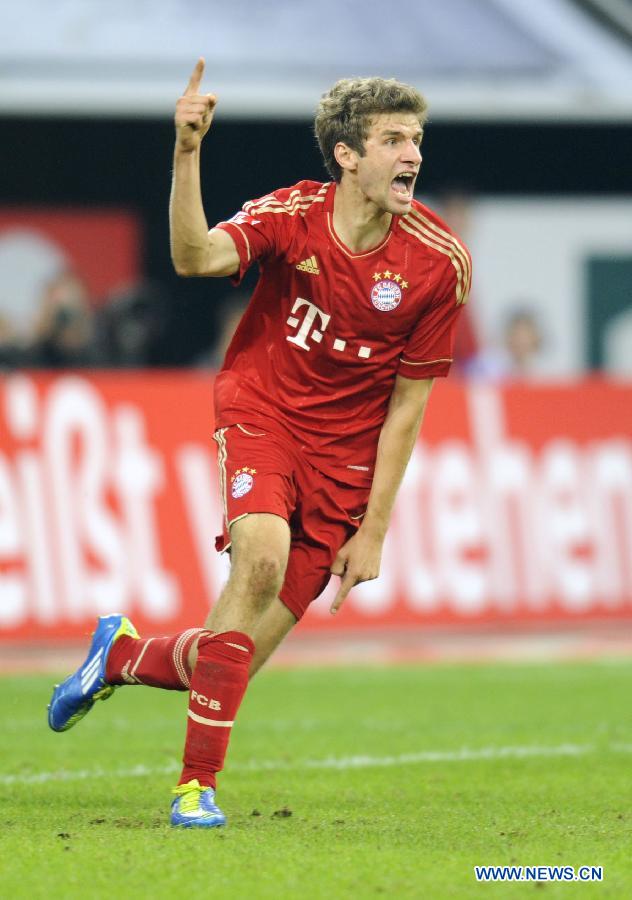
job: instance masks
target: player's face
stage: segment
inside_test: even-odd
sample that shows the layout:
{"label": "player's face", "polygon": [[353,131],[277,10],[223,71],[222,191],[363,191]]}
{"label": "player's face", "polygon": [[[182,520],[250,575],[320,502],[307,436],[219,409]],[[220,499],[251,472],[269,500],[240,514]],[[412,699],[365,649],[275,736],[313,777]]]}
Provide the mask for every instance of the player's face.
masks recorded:
{"label": "player's face", "polygon": [[411,208],[415,184],[421,163],[420,147],[422,138],[422,129],[416,116],[411,113],[383,113],[373,119],[365,144],[365,155],[359,158],[357,166],[358,185],[364,195],[381,209],[397,215],[405,215]]}

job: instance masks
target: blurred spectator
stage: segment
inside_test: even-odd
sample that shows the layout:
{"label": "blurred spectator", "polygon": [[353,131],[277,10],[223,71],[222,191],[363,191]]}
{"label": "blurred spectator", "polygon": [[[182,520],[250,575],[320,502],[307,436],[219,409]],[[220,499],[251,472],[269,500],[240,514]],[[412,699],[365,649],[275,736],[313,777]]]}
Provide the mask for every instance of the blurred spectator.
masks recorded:
{"label": "blurred spectator", "polygon": [[208,367],[219,371],[223,363],[226,351],[229,345],[249,302],[250,296],[242,291],[227,295],[221,302],[217,322],[216,339],[211,349],[197,359],[196,364],[202,367]]}
{"label": "blurred spectator", "polygon": [[54,277],[46,286],[36,322],[34,339],[25,352],[24,364],[38,367],[53,368],[72,368],[96,365],[100,362],[95,336],[94,319],[85,284],[77,273],[67,270]]}
{"label": "blurred spectator", "polygon": [[148,282],[144,282],[123,292],[113,295],[102,309],[99,316],[99,330],[105,364],[112,367],[128,367],[160,365],[162,344],[167,327],[168,303],[164,290],[158,285]]}
{"label": "blurred spectator", "polygon": [[475,377],[498,379],[530,379],[540,377],[546,374],[542,352],[544,341],[542,330],[538,318],[534,312],[527,307],[517,307],[508,317],[504,326],[501,346],[481,352],[468,363],[465,369],[465,374]]}
{"label": "blurred spectator", "polygon": [[7,318],[0,314],[0,371],[13,369],[22,363],[23,353],[21,345],[15,334],[13,327]]}
{"label": "blurred spectator", "polygon": [[2,319],[3,344],[10,343],[18,353],[33,342],[35,325],[46,287],[61,273],[70,268],[68,259],[60,248],[46,235],[24,224],[7,224],[5,218],[5,225],[0,230],[0,319]]}

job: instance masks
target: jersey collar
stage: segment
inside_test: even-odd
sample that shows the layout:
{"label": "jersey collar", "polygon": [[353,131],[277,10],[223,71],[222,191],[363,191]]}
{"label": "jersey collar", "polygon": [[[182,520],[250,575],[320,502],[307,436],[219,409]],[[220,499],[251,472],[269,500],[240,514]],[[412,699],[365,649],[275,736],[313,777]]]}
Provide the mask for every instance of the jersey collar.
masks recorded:
{"label": "jersey collar", "polygon": [[354,259],[364,258],[372,255],[382,250],[391,238],[397,223],[400,217],[393,213],[389,229],[382,242],[378,245],[368,250],[357,253],[352,252],[339,237],[335,230],[333,222],[333,214],[335,193],[337,188],[336,182],[330,182],[323,206],[327,230],[335,245],[347,256]]}

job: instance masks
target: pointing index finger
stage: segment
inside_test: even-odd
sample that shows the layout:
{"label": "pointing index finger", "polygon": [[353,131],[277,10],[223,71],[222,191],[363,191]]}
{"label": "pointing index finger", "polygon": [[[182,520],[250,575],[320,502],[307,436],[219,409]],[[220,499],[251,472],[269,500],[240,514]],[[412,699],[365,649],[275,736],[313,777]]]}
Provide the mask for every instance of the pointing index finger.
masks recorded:
{"label": "pointing index finger", "polygon": [[204,58],[200,57],[192,73],[185,91],[185,95],[193,95],[198,94],[205,67],[205,62]]}
{"label": "pointing index finger", "polygon": [[356,579],[347,572],[342,579],[340,586],[335,598],[330,608],[330,614],[335,615],[349,593],[356,583]]}

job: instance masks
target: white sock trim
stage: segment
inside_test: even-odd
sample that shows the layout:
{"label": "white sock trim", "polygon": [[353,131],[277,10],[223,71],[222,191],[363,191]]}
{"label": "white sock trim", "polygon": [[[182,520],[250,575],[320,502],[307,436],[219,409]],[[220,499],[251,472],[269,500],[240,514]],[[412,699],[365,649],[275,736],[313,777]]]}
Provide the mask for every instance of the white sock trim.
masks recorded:
{"label": "white sock trim", "polygon": [[235,721],[219,721],[206,718],[199,715],[188,709],[188,716],[194,721],[200,724],[216,727],[232,727]]}
{"label": "white sock trim", "polygon": [[241,645],[234,643],[226,641],[222,641],[222,643],[224,643],[228,646],[235,647],[233,648],[239,649],[246,653],[250,652],[247,648]]}
{"label": "white sock trim", "polygon": [[174,648],[172,657],[176,670],[178,676],[184,688],[190,688],[190,680],[186,670],[185,662],[183,656],[183,649],[189,638],[196,634],[202,633],[205,630],[201,628],[192,628],[182,633],[179,637]]}
{"label": "white sock trim", "polygon": [[131,671],[129,675],[135,679],[137,683],[142,685],[143,683],[140,678],[136,675],[136,671],[149,645],[155,638],[151,638],[146,640],[146,642]]}

